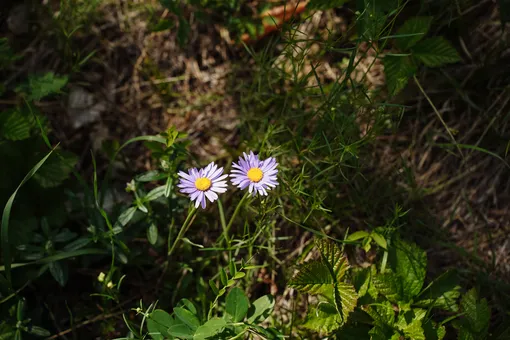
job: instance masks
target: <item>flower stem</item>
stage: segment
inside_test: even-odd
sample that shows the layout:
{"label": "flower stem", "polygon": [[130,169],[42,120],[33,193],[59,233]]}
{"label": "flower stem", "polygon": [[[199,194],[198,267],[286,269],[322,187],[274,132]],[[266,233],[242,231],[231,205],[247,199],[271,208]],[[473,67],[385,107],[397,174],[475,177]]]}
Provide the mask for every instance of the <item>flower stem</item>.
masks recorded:
{"label": "flower stem", "polygon": [[223,236],[227,241],[228,248],[230,248],[230,241],[228,237],[228,233],[233,223],[243,204],[250,195],[248,191],[246,191],[246,192],[242,198],[237,205],[227,225],[224,230]]}
{"label": "flower stem", "polygon": [[189,228],[194,220],[195,214],[197,210],[194,206],[192,206],[188,213],[188,215],[185,220],[185,221],[180,230],[176,238],[173,243],[173,244],[169,249],[167,256],[170,257],[175,249],[175,248],[177,244],[181,239]]}

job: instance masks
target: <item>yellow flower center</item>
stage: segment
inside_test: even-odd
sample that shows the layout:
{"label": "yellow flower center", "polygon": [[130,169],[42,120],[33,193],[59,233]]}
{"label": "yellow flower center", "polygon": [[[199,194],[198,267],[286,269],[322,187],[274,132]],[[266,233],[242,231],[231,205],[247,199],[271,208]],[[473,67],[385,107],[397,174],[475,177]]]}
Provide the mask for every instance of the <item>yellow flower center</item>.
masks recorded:
{"label": "yellow flower center", "polygon": [[207,190],[211,187],[212,183],[210,179],[203,177],[202,178],[198,178],[195,182],[195,186],[198,190],[202,191],[206,191]]}
{"label": "yellow flower center", "polygon": [[261,169],[257,168],[252,168],[247,172],[247,176],[250,180],[251,181],[257,183],[262,180],[263,176],[263,173]]}

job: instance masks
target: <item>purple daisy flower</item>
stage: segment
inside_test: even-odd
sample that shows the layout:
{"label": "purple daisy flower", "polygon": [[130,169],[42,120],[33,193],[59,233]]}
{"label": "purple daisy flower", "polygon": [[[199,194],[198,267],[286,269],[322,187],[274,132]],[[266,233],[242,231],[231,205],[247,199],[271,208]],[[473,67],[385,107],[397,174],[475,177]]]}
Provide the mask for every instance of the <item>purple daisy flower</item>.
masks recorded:
{"label": "purple daisy flower", "polygon": [[199,204],[204,210],[206,206],[206,197],[211,203],[218,199],[218,193],[223,193],[227,191],[227,183],[226,179],[228,175],[222,175],[223,171],[222,167],[218,168],[212,161],[206,168],[198,170],[195,168],[189,169],[187,175],[185,172],[179,171],[178,175],[181,177],[180,182],[177,186],[180,188],[180,192],[189,195],[191,201],[195,201],[195,208],[198,208]]}
{"label": "purple daisy flower", "polygon": [[243,153],[244,157],[240,157],[238,163],[233,163],[232,165],[233,169],[230,175],[232,183],[237,186],[242,190],[248,187],[249,192],[254,196],[258,193],[261,195],[268,195],[267,191],[270,190],[278,185],[277,176],[278,171],[276,168],[278,164],[273,156],[262,161],[251,151],[249,155]]}

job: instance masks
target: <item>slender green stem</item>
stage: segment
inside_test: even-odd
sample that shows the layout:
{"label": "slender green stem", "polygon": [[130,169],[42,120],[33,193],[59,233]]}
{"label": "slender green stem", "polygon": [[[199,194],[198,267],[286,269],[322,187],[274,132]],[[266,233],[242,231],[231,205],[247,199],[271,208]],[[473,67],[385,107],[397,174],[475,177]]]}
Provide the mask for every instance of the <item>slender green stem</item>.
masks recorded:
{"label": "slender green stem", "polygon": [[222,204],[221,199],[218,199],[218,206],[220,218],[221,225],[223,230],[223,236],[227,242],[227,244],[230,244],[230,240],[228,234],[225,216],[224,209]]}
{"label": "slender green stem", "polygon": [[462,159],[464,159],[464,156],[461,149],[458,144],[450,129],[444,120],[432,101],[425,91],[421,85],[421,84],[417,78],[414,74],[413,78],[415,82],[419,89],[426,99],[431,106],[434,112],[446,130],[446,131],[454,144],[458,150],[459,154],[460,154]]}
{"label": "slender green stem", "polygon": [[[224,237],[227,236],[233,223],[239,212],[242,206],[246,200],[250,195],[248,191],[246,191],[246,192],[242,198],[237,205],[227,225],[224,230]],[[228,249],[230,246],[230,242],[228,238],[226,238],[228,246]]]}
{"label": "slender green stem", "polygon": [[194,219],[195,214],[197,210],[195,207],[192,207],[190,211],[189,210],[188,215],[177,236],[169,250],[167,256],[170,257],[175,249],[175,248],[177,244],[181,239],[184,235],[191,225]]}

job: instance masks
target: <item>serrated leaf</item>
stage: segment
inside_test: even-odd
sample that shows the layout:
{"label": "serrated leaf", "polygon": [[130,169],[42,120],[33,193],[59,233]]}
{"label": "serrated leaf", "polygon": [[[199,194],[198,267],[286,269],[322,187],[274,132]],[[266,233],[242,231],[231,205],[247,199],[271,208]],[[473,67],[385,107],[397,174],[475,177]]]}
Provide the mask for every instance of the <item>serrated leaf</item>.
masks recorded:
{"label": "serrated leaf", "polygon": [[436,323],[431,320],[426,320],[422,325],[422,326],[424,330],[425,339],[430,340],[442,340],[446,334],[446,330],[444,326],[437,325]]}
{"label": "serrated leaf", "polygon": [[340,301],[341,309],[341,314],[343,318],[343,323],[347,322],[349,314],[353,311],[356,306],[358,297],[354,286],[344,282],[337,282],[334,292],[335,303],[338,304]]}
{"label": "serrated leaf", "polygon": [[486,299],[482,299],[478,301],[478,295],[475,289],[473,288],[464,295],[461,301],[460,306],[461,312],[465,314],[463,316],[465,321],[467,321],[467,327],[470,331],[476,335],[478,339],[483,339],[487,334],[491,313],[487,303]]}
{"label": "serrated leaf", "polygon": [[414,340],[425,340],[425,338],[424,331],[422,327],[422,321],[420,320],[414,320],[406,327],[402,330],[407,337]]}
{"label": "serrated leaf", "polygon": [[306,320],[302,327],[320,332],[330,333],[341,327],[342,323],[342,319],[340,315],[336,311],[333,305],[332,311],[329,313],[327,309],[323,309],[315,308],[317,309],[312,309],[308,312]]}
{"label": "serrated leaf", "polygon": [[13,141],[26,139],[30,137],[30,132],[33,125],[33,120],[28,116],[24,114],[17,108],[15,109],[7,110],[0,113],[0,137]]}
{"label": "serrated leaf", "polygon": [[373,283],[378,292],[386,297],[390,301],[396,303],[401,300],[403,296],[402,287],[402,283],[399,277],[394,273],[389,272],[377,275],[373,277]]}
{"label": "serrated leaf", "polygon": [[425,289],[419,294],[418,300],[414,305],[421,307],[441,308],[449,311],[456,312],[458,311],[458,306],[457,301],[460,295],[460,290],[461,288],[458,284],[458,279],[456,275],[452,270],[448,272],[444,273],[437,278]]}
{"label": "serrated leaf", "polygon": [[323,239],[318,241],[316,245],[320,252],[324,263],[329,269],[334,281],[340,281],[349,267],[348,262],[346,258],[339,247],[331,241],[326,239]]}
{"label": "serrated leaf", "polygon": [[407,56],[386,55],[383,60],[385,76],[389,94],[394,95],[398,94],[407,84],[409,79],[415,74],[417,70],[411,59]]}
{"label": "serrated leaf", "polygon": [[304,264],[299,268],[299,272],[291,279],[288,285],[302,292],[313,294],[321,294],[330,289],[334,281],[327,266],[321,262],[315,261]]}
{"label": "serrated leaf", "polygon": [[393,246],[390,250],[389,255],[390,260],[395,272],[401,279],[402,290],[404,302],[410,301],[411,299],[419,294],[423,286],[425,280],[427,260],[425,251],[424,251],[415,244],[406,242],[400,240],[396,240]]}
{"label": "serrated leaf", "polygon": [[393,309],[393,305],[388,301],[384,301],[377,304],[370,305],[366,310],[367,314],[371,316],[374,321],[374,325],[381,329],[392,328],[395,322],[395,312]]}
{"label": "serrated leaf", "polygon": [[208,338],[212,337],[222,332],[227,325],[227,323],[224,319],[220,318],[212,318],[202,325],[198,327],[193,337],[193,340],[204,340]]}
{"label": "serrated leaf", "polygon": [[428,16],[419,16],[408,19],[397,31],[396,44],[402,51],[406,51],[413,46],[419,41],[423,39],[428,32],[434,17]]}
{"label": "serrated leaf", "polygon": [[147,230],[147,238],[150,244],[154,245],[157,243],[158,237],[158,229],[155,224],[151,224]]}
{"label": "serrated leaf", "polygon": [[252,323],[258,323],[263,321],[268,318],[272,311],[274,307],[275,301],[274,297],[271,295],[266,295],[259,298],[253,302],[249,309],[247,322]]}
{"label": "serrated leaf", "polygon": [[34,175],[34,179],[44,188],[51,188],[59,186],[62,182],[68,178],[78,159],[77,156],[69,152],[65,152],[61,151],[59,155],[55,154],[50,157],[47,162],[43,165],[38,173]]}
{"label": "serrated leaf", "polygon": [[433,37],[419,42],[411,48],[412,55],[429,67],[440,67],[450,63],[455,63],[461,60],[459,55],[455,48],[448,41],[442,37]]}
{"label": "serrated leaf", "polygon": [[189,327],[194,333],[199,326],[200,326],[200,322],[196,315],[193,314],[193,313],[186,309],[181,307],[175,307],[174,309],[174,313],[178,319],[188,327]]}
{"label": "serrated leaf", "polygon": [[30,75],[27,83],[18,87],[15,92],[25,93],[27,100],[39,100],[51,94],[59,93],[62,88],[67,84],[68,80],[68,76],[61,76],[63,77],[56,76],[53,72],[49,72],[43,75]]}
{"label": "serrated leaf", "polygon": [[249,305],[249,300],[241,289],[235,286],[228,294],[226,298],[226,304],[225,309],[227,313],[232,317],[232,322],[239,322],[243,320],[246,315],[248,311]]}

